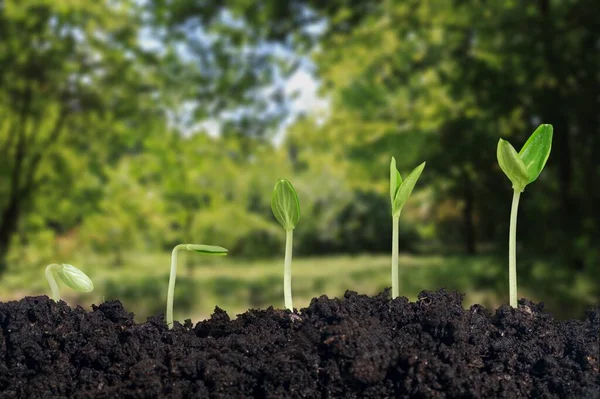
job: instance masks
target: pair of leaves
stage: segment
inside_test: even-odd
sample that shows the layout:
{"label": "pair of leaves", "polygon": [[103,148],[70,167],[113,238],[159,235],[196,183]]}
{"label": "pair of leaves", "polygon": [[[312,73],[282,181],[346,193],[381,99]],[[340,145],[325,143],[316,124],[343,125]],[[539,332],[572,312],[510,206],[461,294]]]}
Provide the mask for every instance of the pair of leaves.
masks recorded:
{"label": "pair of leaves", "polygon": [[395,218],[399,217],[402,209],[412,192],[427,162],[424,162],[418,166],[408,175],[403,182],[400,172],[396,169],[396,162],[393,156],[390,165],[390,195],[392,210],[392,216]]}
{"label": "pair of leaves", "polygon": [[286,231],[293,230],[296,226],[300,217],[300,207],[297,194],[291,183],[285,179],[279,179],[275,185],[272,197],[271,204],[272,211],[275,217]]}
{"label": "pair of leaves", "polygon": [[503,171],[512,183],[515,191],[522,192],[526,186],[536,180],[543,169],[550,154],[553,134],[553,129],[552,125],[546,124],[541,124],[529,138],[518,154],[513,146],[507,141],[500,139],[498,143],[497,152],[498,163]]}
{"label": "pair of leaves", "polygon": [[199,244],[186,244],[185,249],[189,251],[196,252],[205,255],[220,256],[224,256],[228,254],[228,250],[224,248],[219,246],[215,246]]}
{"label": "pair of leaves", "polygon": [[76,291],[81,292],[91,292],[94,288],[93,283],[86,274],[79,269],[71,265],[67,264],[62,264],[57,270],[55,269],[58,276],[63,282],[66,285]]}

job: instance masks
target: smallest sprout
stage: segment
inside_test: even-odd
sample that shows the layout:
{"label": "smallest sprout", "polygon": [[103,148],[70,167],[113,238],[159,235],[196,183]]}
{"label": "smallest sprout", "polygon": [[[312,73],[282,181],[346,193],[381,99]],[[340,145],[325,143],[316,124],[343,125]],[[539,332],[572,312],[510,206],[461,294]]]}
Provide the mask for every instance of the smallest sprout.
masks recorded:
{"label": "smallest sprout", "polygon": [[51,289],[52,295],[52,299],[58,302],[60,299],[60,294],[58,286],[54,276],[56,274],[64,284],[76,291],[85,293],[90,292],[94,289],[93,283],[92,282],[87,275],[77,268],[68,264],[49,264],[45,270],[45,274]]}

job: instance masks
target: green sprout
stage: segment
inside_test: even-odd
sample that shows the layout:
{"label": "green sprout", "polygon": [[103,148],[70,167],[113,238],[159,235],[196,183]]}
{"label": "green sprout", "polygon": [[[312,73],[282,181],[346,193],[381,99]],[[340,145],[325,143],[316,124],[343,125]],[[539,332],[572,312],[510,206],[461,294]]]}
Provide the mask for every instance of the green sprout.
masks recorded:
{"label": "green sprout", "polygon": [[551,150],[553,131],[552,125],[542,123],[534,132],[527,141],[518,154],[514,148],[508,141],[500,139],[497,148],[497,157],[500,167],[512,183],[512,187],[514,191],[511,210],[509,234],[509,296],[510,306],[518,307],[517,294],[516,253],[516,235],[518,206],[521,192],[523,192],[526,186],[537,179],[545,165]]}
{"label": "green sprout", "polygon": [[412,192],[426,164],[426,161],[416,167],[403,181],[400,173],[396,167],[396,159],[392,157],[390,165],[390,194],[392,213],[393,226],[392,239],[392,298],[397,298],[399,295],[399,289],[398,284],[399,280],[398,271],[399,220],[402,209]]}
{"label": "green sprout", "polygon": [[218,246],[195,244],[180,244],[175,246],[172,252],[170,274],[167,297],[166,316],[166,323],[170,330],[173,326],[173,310],[174,292],[177,268],[177,258],[178,252],[182,249],[193,252],[196,252],[204,255],[219,256],[223,256],[227,255],[228,250],[222,247]]}
{"label": "green sprout", "polygon": [[293,239],[293,231],[300,218],[300,207],[297,194],[293,186],[288,180],[279,179],[274,188],[271,204],[272,211],[278,222],[282,225],[286,232],[285,262],[284,263],[284,303],[286,308],[293,312],[291,284],[291,270]]}
{"label": "green sprout", "polygon": [[76,291],[85,293],[90,292],[94,289],[93,283],[92,282],[87,275],[77,268],[68,264],[49,264],[45,270],[45,274],[51,289],[52,295],[52,299],[58,302],[60,299],[60,294],[57,282],[54,276],[57,275],[64,284]]}

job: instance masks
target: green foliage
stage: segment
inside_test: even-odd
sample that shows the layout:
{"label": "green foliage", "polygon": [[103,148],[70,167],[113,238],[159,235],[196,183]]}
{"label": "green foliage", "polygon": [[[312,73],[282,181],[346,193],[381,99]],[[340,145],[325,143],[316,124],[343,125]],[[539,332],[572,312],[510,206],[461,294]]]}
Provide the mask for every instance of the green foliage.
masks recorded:
{"label": "green foliage", "polygon": [[548,124],[541,124],[529,138],[519,153],[519,156],[523,161],[527,169],[529,179],[528,183],[535,181],[538,177],[543,169],[549,157],[552,144],[553,130],[553,126]]}
{"label": "green foliage", "polygon": [[53,299],[56,301],[60,300],[60,294],[58,286],[54,278],[55,273],[64,284],[76,291],[85,293],[93,291],[94,287],[93,283],[86,274],[74,266],[67,264],[51,264],[46,267],[45,272],[46,277],[51,288]]}
{"label": "green foliage", "polygon": [[[522,2],[457,2],[297,1],[225,2],[184,0],[170,1],[65,2],[5,0],[0,15],[0,238],[0,275],[6,267],[33,272],[53,259],[105,255],[126,272],[134,260],[126,256],[131,248],[142,252],[171,248],[175,242],[218,242],[243,257],[273,256],[284,242],[272,215],[268,193],[278,176],[289,176],[302,199],[303,222],[294,231],[296,253],[305,254],[389,250],[388,179],[380,171],[388,167],[390,153],[402,154],[396,168],[406,171],[428,158],[427,188],[411,195],[399,233],[402,248],[434,248],[441,251],[474,253],[504,244],[509,215],[504,202],[508,187],[498,182],[494,149],[499,136],[522,143],[534,120],[550,121],[559,132],[553,151],[555,159],[524,206],[520,229],[523,248],[562,259],[555,266],[585,280],[598,281],[600,251],[594,243],[600,232],[600,185],[589,184],[600,179],[596,156],[600,150],[596,104],[600,58],[592,51],[600,10],[593,0]],[[299,68],[313,75],[327,106],[316,112],[295,109],[295,93],[283,82]],[[519,155],[528,170],[527,183],[542,170],[544,158],[528,150],[541,146],[526,144]],[[187,256],[189,274],[195,258]]]}
{"label": "green foliage", "polygon": [[271,208],[275,217],[285,230],[293,230],[296,226],[300,218],[300,207],[297,193],[291,183],[285,179],[280,179],[276,184],[273,191],[271,203]]}
{"label": "green foliage", "polygon": [[403,182],[400,173],[396,168],[396,162],[393,156],[390,165],[390,190],[392,209],[392,215],[394,218],[398,218],[405,204],[413,190],[427,162],[424,162],[411,171],[411,172]]}
{"label": "green foliage", "polygon": [[498,163],[503,171],[511,181],[513,184],[513,189],[516,191],[522,192],[529,181],[529,175],[526,167],[519,155],[511,144],[504,140],[500,139],[498,143],[497,152]]}
{"label": "green foliage", "polygon": [[224,256],[228,254],[228,250],[224,248],[219,246],[215,246],[198,244],[186,244],[185,249],[189,251],[196,252],[205,255],[220,256]]}
{"label": "green foliage", "polygon": [[500,139],[498,143],[497,154],[498,163],[505,174],[513,184],[513,189],[522,193],[526,185],[536,180],[544,167],[550,154],[552,142],[553,130],[553,125],[541,124],[534,132],[527,141],[519,153],[517,153],[513,146],[507,141]]}

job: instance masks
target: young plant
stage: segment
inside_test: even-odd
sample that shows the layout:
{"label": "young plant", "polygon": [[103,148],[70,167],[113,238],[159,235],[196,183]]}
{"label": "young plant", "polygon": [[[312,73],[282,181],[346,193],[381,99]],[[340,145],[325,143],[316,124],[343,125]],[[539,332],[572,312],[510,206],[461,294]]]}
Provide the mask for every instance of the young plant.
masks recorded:
{"label": "young plant", "polygon": [[497,157],[500,167],[512,183],[512,187],[514,191],[511,210],[509,233],[509,302],[512,307],[518,307],[517,296],[516,251],[516,235],[518,206],[521,192],[523,192],[526,186],[537,179],[545,165],[551,150],[553,131],[552,125],[542,123],[529,138],[518,154],[514,148],[508,141],[500,139],[497,148]]}
{"label": "young plant", "polygon": [[398,270],[399,220],[402,209],[413,190],[426,164],[426,161],[416,167],[403,181],[400,173],[396,167],[396,162],[393,156],[390,165],[390,194],[392,213],[393,226],[392,239],[392,298],[397,298],[399,295],[399,288],[398,284],[399,280]]}
{"label": "young plant", "polygon": [[173,326],[173,310],[174,292],[177,268],[177,256],[179,251],[183,249],[188,251],[195,252],[205,255],[216,256],[227,256],[228,250],[219,246],[215,246],[196,244],[180,244],[175,246],[172,252],[171,261],[171,265],[169,282],[167,295],[166,318],[166,324],[170,330]]}
{"label": "young plant", "polygon": [[76,291],[85,293],[90,292],[94,289],[93,283],[92,282],[87,275],[77,268],[68,264],[49,264],[45,270],[45,274],[51,289],[52,295],[52,299],[58,302],[60,299],[60,294],[57,282],[55,278],[56,274],[64,284]]}
{"label": "young plant", "polygon": [[291,284],[291,270],[293,239],[293,231],[299,221],[300,215],[300,208],[297,194],[293,186],[288,180],[280,179],[275,185],[272,197],[271,206],[274,216],[286,231],[286,240],[284,270],[284,303],[286,308],[293,312]]}

